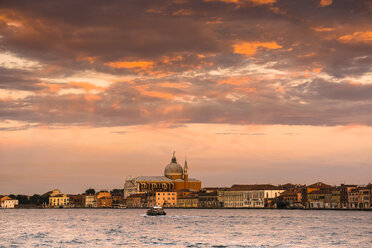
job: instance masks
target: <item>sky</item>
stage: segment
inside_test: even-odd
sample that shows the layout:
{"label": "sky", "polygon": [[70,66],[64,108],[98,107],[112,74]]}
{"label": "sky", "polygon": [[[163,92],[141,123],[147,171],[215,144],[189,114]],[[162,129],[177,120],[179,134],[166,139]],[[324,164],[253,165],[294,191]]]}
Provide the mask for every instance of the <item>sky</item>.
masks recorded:
{"label": "sky", "polygon": [[321,181],[334,185],[342,183],[368,184],[372,180],[372,2],[368,0],[187,0],[85,1],[77,0],[55,1],[44,0],[22,1],[0,1],[0,194],[40,194],[55,188],[67,193],[80,193],[91,187],[97,190],[122,188],[126,178],[143,175],[162,175],[175,150],[180,165],[187,159],[190,177],[201,179],[203,186],[230,186],[234,184],[270,183],[275,184],[294,183],[309,184]]}

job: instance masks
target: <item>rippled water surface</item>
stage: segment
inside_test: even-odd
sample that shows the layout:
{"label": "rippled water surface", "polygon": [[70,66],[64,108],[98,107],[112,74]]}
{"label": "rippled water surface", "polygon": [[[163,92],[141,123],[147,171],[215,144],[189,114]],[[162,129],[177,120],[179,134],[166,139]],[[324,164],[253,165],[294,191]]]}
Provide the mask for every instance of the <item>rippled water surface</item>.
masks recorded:
{"label": "rippled water surface", "polygon": [[13,210],[0,210],[0,247],[166,247],[307,247],[372,247],[372,212],[346,211],[312,211],[290,210],[230,210],[166,209],[167,215],[159,217],[149,217],[144,214],[146,210],[142,209],[36,209],[28,210],[17,209]]}

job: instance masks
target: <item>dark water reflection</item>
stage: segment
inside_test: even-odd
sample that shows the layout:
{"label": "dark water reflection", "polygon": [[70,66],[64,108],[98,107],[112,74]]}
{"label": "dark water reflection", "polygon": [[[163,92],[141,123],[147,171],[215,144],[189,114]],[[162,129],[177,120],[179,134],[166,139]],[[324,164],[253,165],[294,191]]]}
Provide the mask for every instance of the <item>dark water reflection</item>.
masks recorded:
{"label": "dark water reflection", "polygon": [[147,217],[144,209],[51,209],[35,210],[0,210],[0,247],[328,247],[372,247],[372,212],[277,210],[229,210],[167,209],[167,215],[158,217]]}

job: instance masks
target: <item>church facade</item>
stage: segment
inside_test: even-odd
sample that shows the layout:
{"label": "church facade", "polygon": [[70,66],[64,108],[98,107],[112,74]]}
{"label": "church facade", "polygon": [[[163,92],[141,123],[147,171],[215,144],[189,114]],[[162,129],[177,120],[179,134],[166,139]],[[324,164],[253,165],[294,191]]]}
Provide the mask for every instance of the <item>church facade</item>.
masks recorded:
{"label": "church facade", "polygon": [[183,169],[178,163],[174,152],[171,161],[165,168],[164,172],[164,176],[141,176],[129,179],[125,181],[124,188],[124,198],[127,198],[129,195],[142,193],[164,191],[182,191],[180,190],[199,191],[201,188],[201,181],[197,179],[191,178],[188,177],[189,173],[186,159]]}

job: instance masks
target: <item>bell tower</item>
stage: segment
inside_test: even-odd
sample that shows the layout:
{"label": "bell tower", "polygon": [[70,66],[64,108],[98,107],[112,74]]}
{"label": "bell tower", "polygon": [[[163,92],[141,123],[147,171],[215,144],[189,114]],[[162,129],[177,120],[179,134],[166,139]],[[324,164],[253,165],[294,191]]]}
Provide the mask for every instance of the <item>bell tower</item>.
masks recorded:
{"label": "bell tower", "polygon": [[185,158],[184,171],[184,185],[185,183],[184,188],[187,189],[188,189],[188,168],[187,161]]}

